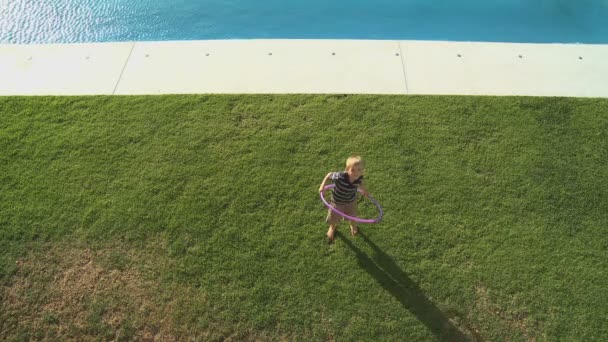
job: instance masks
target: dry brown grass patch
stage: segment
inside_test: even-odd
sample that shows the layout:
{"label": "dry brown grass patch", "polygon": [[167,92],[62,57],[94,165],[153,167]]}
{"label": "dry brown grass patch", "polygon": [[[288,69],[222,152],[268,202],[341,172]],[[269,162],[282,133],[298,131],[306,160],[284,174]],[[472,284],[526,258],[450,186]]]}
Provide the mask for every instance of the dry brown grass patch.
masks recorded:
{"label": "dry brown grass patch", "polygon": [[[519,337],[514,337],[517,341],[522,337],[528,341],[536,341],[533,325],[529,322],[527,313],[511,309],[507,309],[503,308],[492,301],[489,290],[485,287],[481,286],[477,286],[475,290],[476,299],[475,304],[475,311],[477,315],[483,322],[482,326],[494,326],[504,332],[504,336],[521,336]],[[512,340],[510,337],[506,340]]]}
{"label": "dry brown grass patch", "polygon": [[128,340],[134,338],[148,340],[178,340],[178,334],[175,330],[170,311],[174,305],[170,301],[164,302],[159,294],[158,284],[146,278],[133,267],[125,266],[144,257],[125,252],[122,267],[114,268],[106,262],[116,253],[116,249],[103,249],[93,250],[89,248],[49,246],[45,253],[30,252],[26,257],[17,261],[17,272],[11,284],[1,290],[3,328],[0,332],[0,339],[19,336],[45,340],[45,339],[78,340],[101,337],[110,340]]}

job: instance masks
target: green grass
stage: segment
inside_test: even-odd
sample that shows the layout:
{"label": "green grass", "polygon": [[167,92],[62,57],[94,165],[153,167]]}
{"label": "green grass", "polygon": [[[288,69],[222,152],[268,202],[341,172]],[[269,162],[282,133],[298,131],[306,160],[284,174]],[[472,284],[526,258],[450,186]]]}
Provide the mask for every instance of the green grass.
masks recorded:
{"label": "green grass", "polygon": [[[608,340],[608,241],[605,230],[608,225],[608,100],[596,99],[501,97],[362,96],[287,96],[36,97],[0,97],[0,282],[1,286],[0,340],[83,337],[129,339],[162,332],[178,338],[192,336],[205,339],[374,340]],[[325,211],[316,192],[326,172],[340,170],[351,152],[362,155],[366,163],[366,183],[371,193],[383,206],[386,215],[380,224],[361,227],[362,235],[352,238],[343,223],[335,245],[325,245]],[[75,281],[67,265],[92,278],[84,284],[109,284],[79,293],[81,300],[57,293],[51,284]],[[66,298],[80,305],[54,310],[49,303],[65,302]],[[91,264],[76,262],[89,249]],[[69,323],[80,316],[81,326]]]}

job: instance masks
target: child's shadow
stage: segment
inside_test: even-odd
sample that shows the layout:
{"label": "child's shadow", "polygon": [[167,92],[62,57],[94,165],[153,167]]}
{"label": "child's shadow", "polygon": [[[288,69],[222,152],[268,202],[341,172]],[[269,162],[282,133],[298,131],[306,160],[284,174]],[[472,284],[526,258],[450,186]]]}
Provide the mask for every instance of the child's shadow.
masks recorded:
{"label": "child's shadow", "polygon": [[359,249],[347,238],[343,236],[338,232],[337,236],[356,253],[360,266],[370,274],[383,288],[397,299],[404,308],[416,316],[438,339],[446,341],[471,341],[472,339],[466,336],[456,327],[447,318],[431,301],[427,299],[421,289],[409,278],[405,272],[401,270],[397,264],[365,235],[360,231],[358,235],[374,250],[374,255],[373,260]]}

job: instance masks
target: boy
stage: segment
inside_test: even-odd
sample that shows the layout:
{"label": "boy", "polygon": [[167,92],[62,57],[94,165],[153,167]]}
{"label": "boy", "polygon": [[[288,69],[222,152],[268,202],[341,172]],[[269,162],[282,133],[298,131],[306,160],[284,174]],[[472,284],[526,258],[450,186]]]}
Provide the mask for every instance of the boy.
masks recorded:
{"label": "boy", "polygon": [[[333,180],[336,186],[332,190],[332,198],[331,205],[338,210],[350,216],[357,216],[357,204],[356,199],[357,189],[360,188],[363,195],[368,197],[368,192],[363,183],[363,178],[362,174],[364,167],[363,162],[360,156],[352,155],[346,160],[346,168],[344,172],[329,172],[325,177],[321,184],[319,192],[325,187],[328,180]],[[335,231],[342,217],[329,208],[329,210],[326,222],[330,224],[327,234],[327,238],[329,243],[333,242],[335,238]],[[350,221],[351,234],[354,236],[358,233],[358,229],[354,221]]]}

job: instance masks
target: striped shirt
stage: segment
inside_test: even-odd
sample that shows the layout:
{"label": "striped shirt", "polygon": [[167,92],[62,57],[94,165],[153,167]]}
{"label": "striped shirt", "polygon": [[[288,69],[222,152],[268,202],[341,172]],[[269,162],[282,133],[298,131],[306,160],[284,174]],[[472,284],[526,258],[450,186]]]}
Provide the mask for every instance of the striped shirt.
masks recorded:
{"label": "striped shirt", "polygon": [[347,172],[331,172],[330,179],[334,181],[336,187],[332,189],[332,198],[335,203],[339,204],[343,204],[351,202],[355,200],[357,192],[358,185],[362,183],[363,177],[362,175],[352,183],[349,181],[349,177]]}

